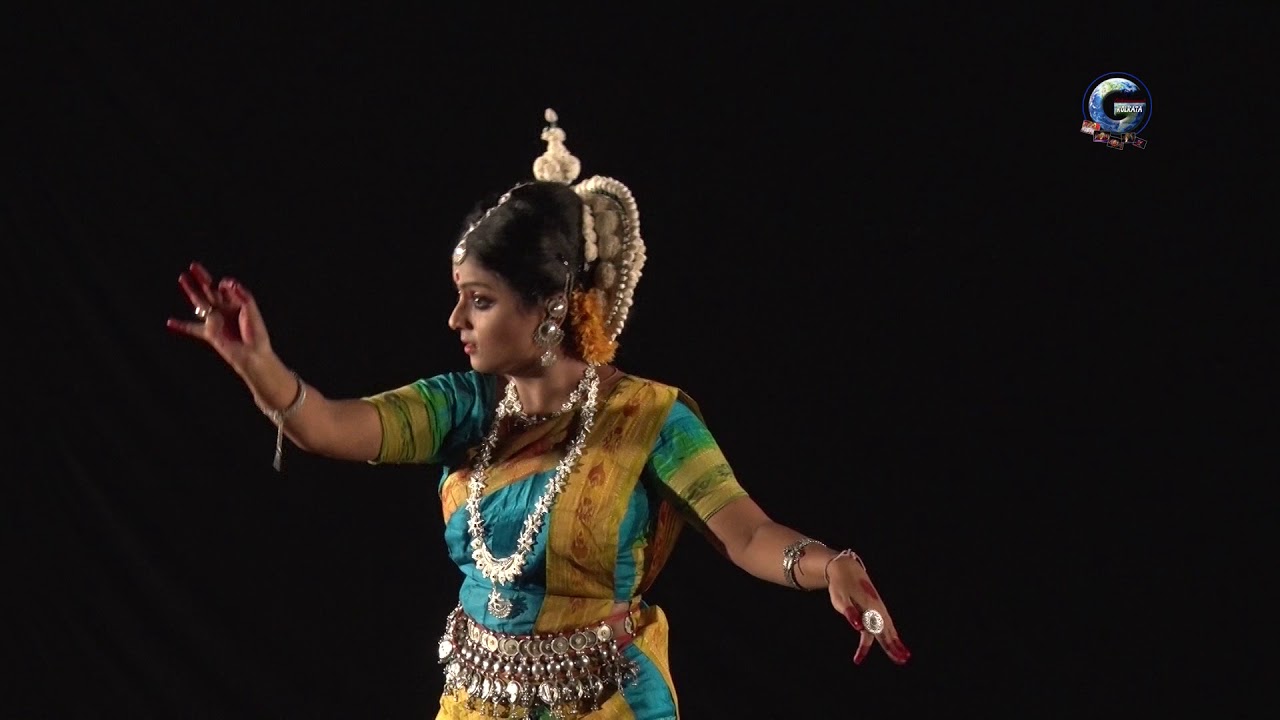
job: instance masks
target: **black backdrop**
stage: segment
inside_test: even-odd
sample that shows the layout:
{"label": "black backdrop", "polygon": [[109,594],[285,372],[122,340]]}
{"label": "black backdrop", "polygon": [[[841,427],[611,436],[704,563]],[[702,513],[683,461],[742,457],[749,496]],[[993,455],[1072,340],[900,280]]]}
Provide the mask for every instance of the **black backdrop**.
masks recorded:
{"label": "black backdrop", "polygon": [[[637,193],[650,258],[619,359],[624,369],[679,385],[697,398],[744,484],[776,519],[865,556],[915,657],[899,668],[878,653],[855,669],[853,635],[820,594],[802,595],[748,578],[689,533],[650,598],[673,617],[672,664],[687,717],[935,717],[964,709],[1023,717],[1182,698],[1169,683],[1196,656],[1207,521],[1225,514],[1212,493],[1265,455],[1263,430],[1240,419],[1258,378],[1235,331],[1258,321],[1263,267],[1245,260],[1253,227],[1225,205],[1249,150],[1217,155],[1199,120],[1225,47],[1259,58],[1263,23],[1220,13],[1176,19],[1071,6],[1037,17],[907,6],[891,14],[832,15],[739,8],[719,17],[532,7],[472,14],[324,7],[286,10],[96,9],[49,2],[8,23],[1,230],[6,248],[11,406],[5,508],[9,555],[7,717],[433,717],[440,683],[434,644],[460,579],[443,552],[434,468],[345,465],[286,450],[283,474],[270,469],[274,432],[237,380],[206,347],[166,332],[164,319],[190,313],[175,279],[192,259],[241,280],[259,296],[279,355],[330,396],[365,394],[466,364],[444,320],[453,300],[446,259],[463,216],[477,199],[529,176],[545,106],[557,109],[585,173],[619,176]],[[1153,92],[1148,150],[1107,151],[1078,132],[1080,94],[1097,74],[1135,72]]]}

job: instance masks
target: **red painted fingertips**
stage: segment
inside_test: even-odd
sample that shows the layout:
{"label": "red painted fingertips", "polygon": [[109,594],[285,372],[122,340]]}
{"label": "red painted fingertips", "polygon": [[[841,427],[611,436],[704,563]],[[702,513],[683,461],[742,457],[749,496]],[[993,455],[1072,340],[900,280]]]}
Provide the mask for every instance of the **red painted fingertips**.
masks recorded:
{"label": "red painted fingertips", "polygon": [[896,662],[900,664],[904,664],[911,658],[911,653],[900,640],[895,640],[890,645],[893,652],[893,656]]}
{"label": "red painted fingertips", "polygon": [[208,285],[212,283],[212,277],[203,266],[198,263],[192,263],[190,269],[192,273],[202,285]]}
{"label": "red painted fingertips", "polygon": [[844,614],[849,623],[857,630],[861,633],[863,630],[863,625],[859,614],[856,608],[850,607],[844,611]]}

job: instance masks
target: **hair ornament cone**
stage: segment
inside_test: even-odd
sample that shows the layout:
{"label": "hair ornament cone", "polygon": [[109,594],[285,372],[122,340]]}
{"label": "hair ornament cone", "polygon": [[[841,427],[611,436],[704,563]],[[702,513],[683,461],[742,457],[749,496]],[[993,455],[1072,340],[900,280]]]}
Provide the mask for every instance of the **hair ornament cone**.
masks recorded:
{"label": "hair ornament cone", "polygon": [[[645,246],[640,231],[638,207],[633,194],[627,186],[613,177],[593,176],[571,187],[584,202],[583,228],[585,269],[591,274],[592,286],[603,292],[604,331],[609,341],[613,342],[621,332],[634,300],[634,294],[646,260]],[[579,160],[570,153],[565,145],[566,133],[557,125],[558,117],[554,110],[546,109],[545,116],[548,125],[540,135],[547,144],[547,150],[532,164],[536,180],[557,182],[569,185],[578,177],[581,165]]]}

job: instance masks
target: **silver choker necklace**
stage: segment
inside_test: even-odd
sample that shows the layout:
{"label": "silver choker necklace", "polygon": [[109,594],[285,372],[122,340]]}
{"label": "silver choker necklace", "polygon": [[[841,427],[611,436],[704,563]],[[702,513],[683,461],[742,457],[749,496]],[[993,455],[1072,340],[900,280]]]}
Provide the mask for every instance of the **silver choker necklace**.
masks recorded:
{"label": "silver choker necklace", "polygon": [[507,385],[504,397],[497,407],[495,419],[481,448],[469,479],[466,505],[472,555],[477,568],[493,585],[487,604],[488,612],[499,619],[510,617],[513,607],[511,599],[500,595],[498,584],[510,584],[521,572],[533,548],[536,537],[555,500],[563,489],[568,475],[579,458],[593,426],[597,407],[599,383],[596,365],[590,364],[567,402],[553,417],[570,411],[585,394],[578,433],[558,465],[543,494],[535,504],[533,512],[526,517],[513,554],[503,558],[496,558],[487,547],[485,524],[480,512],[480,502],[485,489],[501,422],[505,417],[528,418],[523,411],[513,383]]}
{"label": "silver choker necklace", "polygon": [[514,383],[509,383],[499,408],[499,417],[510,416],[522,427],[527,427],[557,418],[574,409],[581,400],[584,389],[582,381],[571,393],[568,399],[559,409],[549,414],[531,415],[525,413],[516,393]]}

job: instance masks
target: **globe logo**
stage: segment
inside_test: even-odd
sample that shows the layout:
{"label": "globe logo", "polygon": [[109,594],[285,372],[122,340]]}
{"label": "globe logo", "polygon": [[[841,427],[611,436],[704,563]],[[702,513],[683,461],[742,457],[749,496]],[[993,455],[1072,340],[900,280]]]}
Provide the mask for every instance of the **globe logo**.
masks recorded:
{"label": "globe logo", "polygon": [[1101,131],[1117,135],[1140,132],[1149,123],[1151,112],[1151,101],[1145,85],[1136,77],[1126,73],[1106,73],[1095,79],[1086,89],[1082,105],[1085,119],[1097,123]]}

